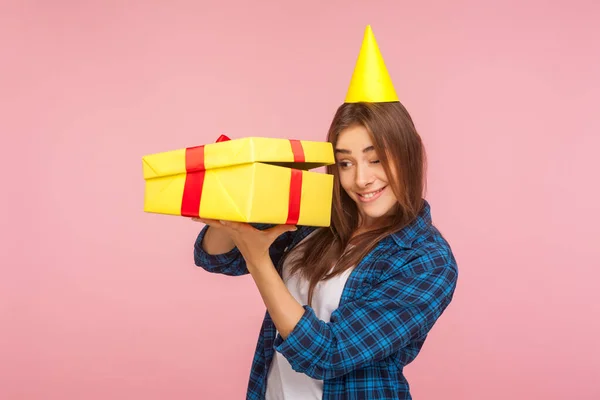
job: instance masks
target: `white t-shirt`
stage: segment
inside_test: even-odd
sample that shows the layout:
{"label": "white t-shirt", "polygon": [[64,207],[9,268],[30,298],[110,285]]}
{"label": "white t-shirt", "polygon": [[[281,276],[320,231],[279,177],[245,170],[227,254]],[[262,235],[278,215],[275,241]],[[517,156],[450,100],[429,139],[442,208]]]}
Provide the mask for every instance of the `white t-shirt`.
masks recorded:
{"label": "white t-shirt", "polygon": [[[267,376],[266,400],[301,400],[322,399],[323,387],[323,382],[312,378],[304,374],[294,371],[287,360],[276,350]],[[320,282],[315,287],[312,300],[312,306],[317,317],[325,322],[329,322],[332,312],[338,308],[340,299],[346,282],[352,270],[351,268],[328,280]],[[289,277],[289,262],[299,256],[298,251],[292,251],[282,268],[282,275],[286,286],[292,295],[300,304],[304,305],[308,304],[308,290],[309,282],[298,273],[293,276]]]}

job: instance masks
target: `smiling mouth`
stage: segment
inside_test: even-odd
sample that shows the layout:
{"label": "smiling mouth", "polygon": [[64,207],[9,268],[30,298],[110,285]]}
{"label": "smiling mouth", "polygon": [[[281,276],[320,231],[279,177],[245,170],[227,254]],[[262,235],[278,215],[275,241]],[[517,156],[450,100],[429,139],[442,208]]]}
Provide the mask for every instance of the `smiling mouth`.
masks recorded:
{"label": "smiling mouth", "polygon": [[368,200],[373,198],[383,191],[386,187],[386,186],[374,192],[373,192],[362,194],[358,194],[358,195],[361,199]]}

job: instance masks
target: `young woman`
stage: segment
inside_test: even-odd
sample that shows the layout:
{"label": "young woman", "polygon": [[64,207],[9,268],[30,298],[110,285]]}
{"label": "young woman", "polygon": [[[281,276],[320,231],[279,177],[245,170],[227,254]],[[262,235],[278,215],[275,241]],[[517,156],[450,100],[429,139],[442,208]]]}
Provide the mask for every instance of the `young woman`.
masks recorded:
{"label": "young woman", "polygon": [[431,328],[451,301],[457,281],[457,266],[449,245],[432,223],[429,204],[423,199],[425,159],[422,143],[409,115],[400,102],[366,103],[343,103],[338,110],[330,127],[328,139],[334,146],[337,164],[326,168],[335,177],[331,228],[255,225],[207,220],[196,241],[194,249],[195,264],[211,272],[232,275],[251,274],[267,308],[257,345],[248,386],[247,399],[412,399],[402,369],[417,356]]}
{"label": "young woman", "polygon": [[331,228],[279,226],[200,220],[206,224],[198,236],[194,248],[195,264],[210,272],[232,275],[251,274],[267,309],[258,340],[248,385],[247,400],[371,399],[411,399],[410,390],[402,370],[418,355],[428,334],[453,297],[458,275],[457,265],[449,245],[432,223],[429,204],[423,199],[425,183],[425,154],[421,140],[408,113],[397,97],[371,29],[368,25],[346,99],[333,118],[327,140],[333,144],[337,164],[327,167],[327,172],[335,176]]}

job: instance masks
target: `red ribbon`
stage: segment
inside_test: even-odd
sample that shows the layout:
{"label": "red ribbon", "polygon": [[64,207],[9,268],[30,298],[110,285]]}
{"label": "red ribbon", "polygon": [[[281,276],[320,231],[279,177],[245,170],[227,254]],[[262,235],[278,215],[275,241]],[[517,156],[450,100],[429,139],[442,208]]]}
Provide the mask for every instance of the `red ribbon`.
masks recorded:
{"label": "red ribbon", "polygon": [[[302,170],[292,169],[291,172],[291,177],[288,208],[288,216],[285,224],[294,225],[298,223],[301,204],[302,180]],[[295,163],[301,163],[305,162],[305,156],[300,140],[290,140]]]}
{"label": "red ribbon", "polygon": [[195,147],[187,148],[185,156],[186,160],[186,177],[182,199],[181,208],[181,215],[188,217],[199,217],[199,209],[205,175],[204,162],[204,145]]}
{"label": "red ribbon", "polygon": [[[202,195],[203,185],[205,176],[204,153],[204,145],[186,148],[185,158],[186,166],[186,177],[182,199],[181,208],[181,215],[188,217],[199,217],[200,202]],[[215,142],[221,142],[230,140],[227,136],[221,135]]]}
{"label": "red ribbon", "polygon": [[[199,217],[200,203],[205,175],[204,154],[204,145],[186,148],[185,158],[186,164],[186,177],[183,194],[181,208],[181,215],[187,217]],[[288,210],[288,216],[285,224],[297,224],[299,217],[301,202],[302,176],[302,171],[297,169],[292,169],[291,175]],[[305,162],[305,156],[300,140],[290,140],[295,163]],[[216,142],[221,142],[230,140],[227,136],[221,135]]]}

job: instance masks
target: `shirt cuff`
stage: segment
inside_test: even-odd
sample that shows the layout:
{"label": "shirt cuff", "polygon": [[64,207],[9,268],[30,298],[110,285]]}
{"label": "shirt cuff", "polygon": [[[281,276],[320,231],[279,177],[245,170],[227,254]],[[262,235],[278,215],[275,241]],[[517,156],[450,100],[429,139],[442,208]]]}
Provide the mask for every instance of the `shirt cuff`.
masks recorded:
{"label": "shirt cuff", "polygon": [[[194,255],[196,264],[199,265],[217,267],[230,264],[235,261],[240,254],[239,249],[235,247],[226,253],[211,255],[204,250],[202,246],[202,242],[209,227],[207,224],[200,232],[195,242],[195,250]],[[252,226],[260,230],[264,230],[274,226],[271,224],[267,224],[251,223]]]}
{"label": "shirt cuff", "polygon": [[291,332],[285,340],[277,333],[274,343],[274,349],[283,355],[288,361],[294,370],[298,372],[304,372],[311,368],[314,363],[321,358],[323,353],[327,348],[326,344],[325,323],[318,318],[311,307],[304,305],[304,314]]}
{"label": "shirt cuff", "polygon": [[200,232],[196,239],[195,246],[195,260],[197,265],[213,266],[217,266],[226,265],[231,263],[236,260],[240,253],[236,246],[226,253],[213,255],[208,253],[204,250],[202,246],[202,242],[205,236],[209,226],[205,226]]}

